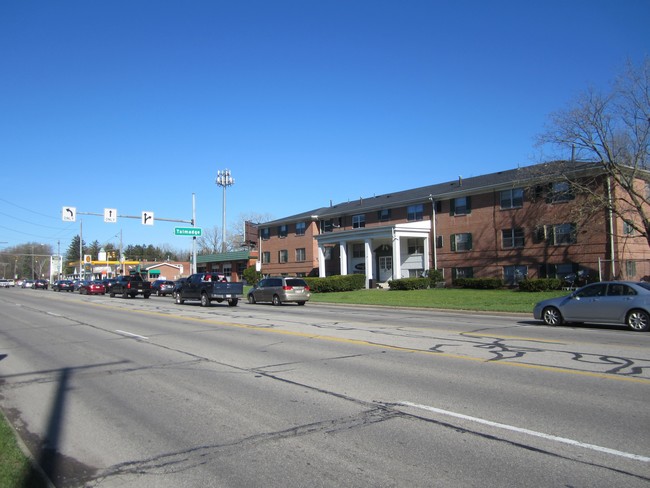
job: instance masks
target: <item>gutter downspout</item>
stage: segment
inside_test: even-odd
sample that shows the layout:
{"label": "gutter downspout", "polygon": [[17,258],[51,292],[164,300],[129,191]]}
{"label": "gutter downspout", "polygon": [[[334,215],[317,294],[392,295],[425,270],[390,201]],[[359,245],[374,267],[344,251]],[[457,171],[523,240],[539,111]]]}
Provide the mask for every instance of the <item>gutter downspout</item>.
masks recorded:
{"label": "gutter downspout", "polygon": [[614,240],[613,214],[612,209],[612,198],[611,181],[611,177],[608,175],[606,179],[607,185],[608,216],[609,232],[609,241],[611,264],[611,275],[610,279],[615,279],[616,273],[615,257]]}
{"label": "gutter downspout", "polygon": [[433,234],[432,238],[433,258],[434,270],[438,270],[437,259],[437,245],[436,222],[436,215],[435,202],[433,197],[430,193],[429,198],[432,205],[432,234]]}

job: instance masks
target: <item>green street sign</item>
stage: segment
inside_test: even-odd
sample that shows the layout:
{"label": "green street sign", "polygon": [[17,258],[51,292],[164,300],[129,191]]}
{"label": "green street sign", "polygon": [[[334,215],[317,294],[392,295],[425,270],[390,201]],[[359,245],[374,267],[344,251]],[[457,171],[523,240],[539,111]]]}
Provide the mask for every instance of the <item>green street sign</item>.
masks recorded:
{"label": "green street sign", "polygon": [[197,237],[202,235],[202,228],[194,227],[175,227],[175,235],[178,236],[192,236]]}

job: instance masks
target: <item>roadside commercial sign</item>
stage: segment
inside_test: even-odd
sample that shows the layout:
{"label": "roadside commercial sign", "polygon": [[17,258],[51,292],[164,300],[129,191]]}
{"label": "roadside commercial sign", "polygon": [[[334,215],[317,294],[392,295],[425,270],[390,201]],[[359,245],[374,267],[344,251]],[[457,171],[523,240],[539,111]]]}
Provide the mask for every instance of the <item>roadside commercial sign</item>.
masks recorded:
{"label": "roadside commercial sign", "polygon": [[175,227],[174,232],[175,236],[189,236],[198,237],[202,235],[202,228],[194,227]]}

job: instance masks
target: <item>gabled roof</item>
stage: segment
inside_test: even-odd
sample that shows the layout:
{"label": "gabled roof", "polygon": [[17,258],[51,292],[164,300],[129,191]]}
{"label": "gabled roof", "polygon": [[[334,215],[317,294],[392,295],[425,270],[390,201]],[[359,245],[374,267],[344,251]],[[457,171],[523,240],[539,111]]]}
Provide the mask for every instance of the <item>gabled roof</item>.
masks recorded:
{"label": "gabled roof", "polygon": [[149,266],[147,265],[143,266],[146,271],[157,268],[163,266],[169,266],[181,270],[179,269],[183,266],[180,264],[176,264],[168,262],[159,262],[157,263]]}
{"label": "gabled roof", "polygon": [[293,222],[329,219],[335,217],[360,213],[387,208],[392,208],[434,200],[441,200],[488,191],[493,191],[530,185],[556,174],[564,174],[568,171],[574,172],[593,171],[601,167],[599,163],[557,161],[512,169],[464,179],[460,177],[456,180],[421,187],[412,189],[379,195],[319,208],[269,222],[261,223],[259,227],[264,227]]}

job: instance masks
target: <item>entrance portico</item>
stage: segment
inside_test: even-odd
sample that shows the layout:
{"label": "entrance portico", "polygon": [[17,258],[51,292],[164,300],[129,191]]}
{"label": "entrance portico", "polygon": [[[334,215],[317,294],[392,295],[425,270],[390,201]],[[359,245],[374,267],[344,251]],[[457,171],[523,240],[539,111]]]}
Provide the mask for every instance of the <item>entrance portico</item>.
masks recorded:
{"label": "entrance portico", "polygon": [[[389,226],[355,229],[317,235],[319,273],[319,277],[326,277],[328,268],[331,274],[366,274],[366,289],[373,283],[384,283],[390,280],[416,276],[429,269],[429,258],[431,226],[430,221],[419,221]],[[331,262],[338,256],[338,267]],[[339,273],[331,271],[335,268]]]}

